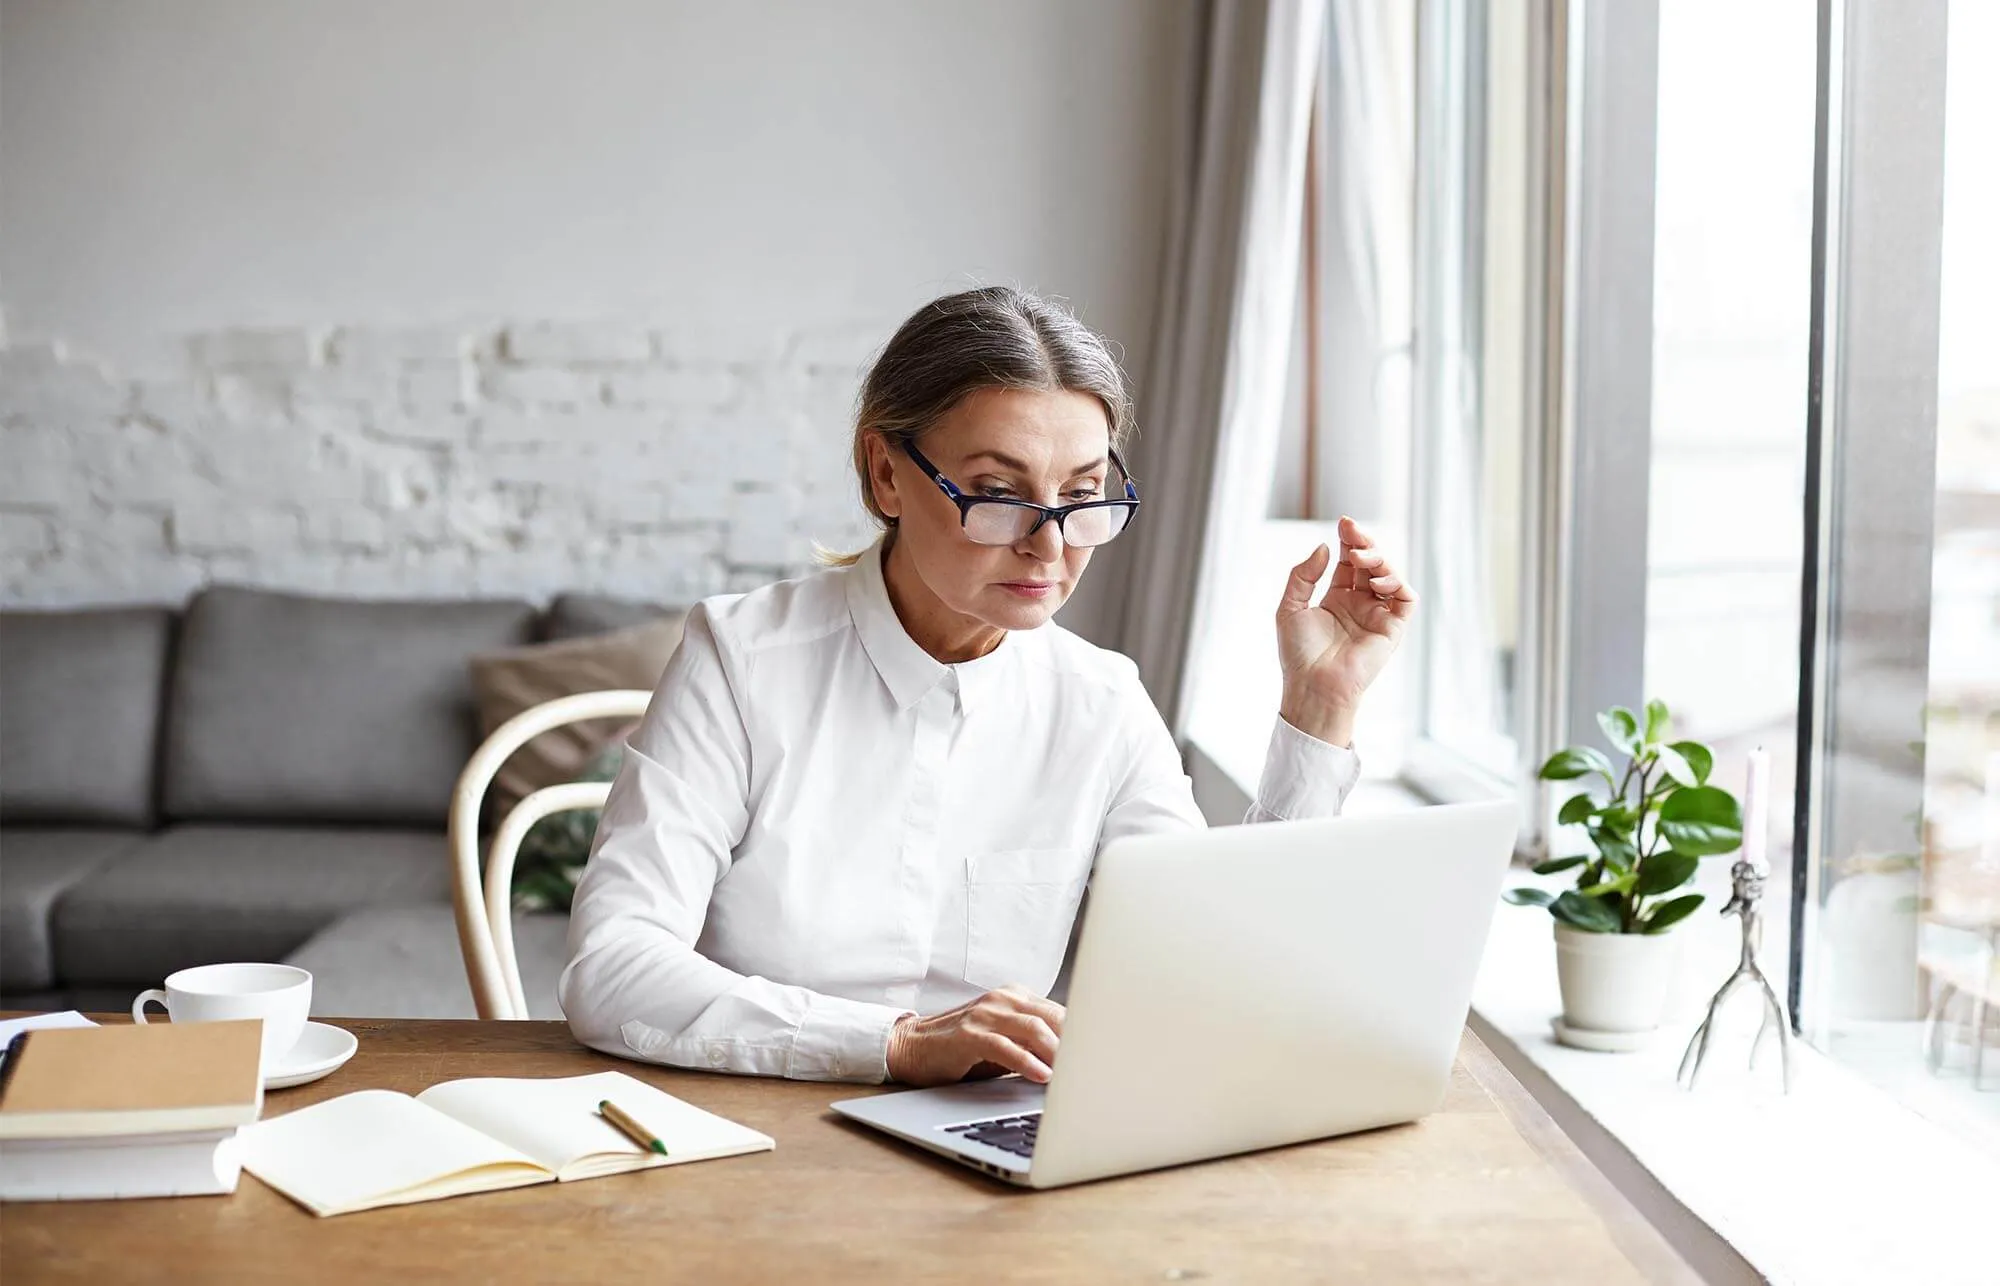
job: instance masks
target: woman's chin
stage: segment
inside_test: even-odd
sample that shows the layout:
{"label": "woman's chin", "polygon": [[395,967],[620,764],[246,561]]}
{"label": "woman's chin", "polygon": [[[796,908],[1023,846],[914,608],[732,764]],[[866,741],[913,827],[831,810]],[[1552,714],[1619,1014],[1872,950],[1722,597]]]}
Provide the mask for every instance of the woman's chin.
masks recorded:
{"label": "woman's chin", "polygon": [[988,617],[989,622],[999,628],[1014,630],[1033,629],[1047,622],[1064,601],[1055,587],[1037,598],[1024,597],[1004,588],[995,586],[991,597],[996,600],[995,608]]}

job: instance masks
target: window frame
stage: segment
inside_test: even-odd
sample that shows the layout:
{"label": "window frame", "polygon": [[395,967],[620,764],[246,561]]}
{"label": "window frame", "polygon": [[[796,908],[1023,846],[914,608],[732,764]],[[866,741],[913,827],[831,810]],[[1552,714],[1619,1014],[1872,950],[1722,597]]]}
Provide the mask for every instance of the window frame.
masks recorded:
{"label": "window frame", "polygon": [[[1820,24],[1811,321],[1799,674],[1800,680],[1788,1004],[1794,1027],[1825,1048],[1827,977],[1809,956],[1819,947],[1819,909],[1828,891],[1826,862],[1903,812],[1923,816],[1922,716],[1899,733],[1876,733],[1881,746],[1903,740],[1917,762],[1903,777],[1906,810],[1884,809],[1878,794],[1865,809],[1839,787],[1857,736],[1870,722],[1862,710],[1863,632],[1879,656],[1885,625],[1901,643],[1889,649],[1928,693],[1937,436],[1948,0],[1900,0],[1892,7],[1869,0],[1819,0]],[[1921,545],[1921,578],[1848,573],[1881,562],[1885,515],[1905,566]]]}
{"label": "window frame", "polygon": [[[1412,663],[1425,675],[1403,781],[1425,797],[1442,803],[1512,791],[1527,802],[1517,846],[1527,857],[1547,854],[1553,830],[1552,798],[1535,776],[1537,765],[1562,744],[1597,739],[1596,710],[1643,702],[1647,535],[1652,407],[1653,209],[1658,76],[1658,10],[1654,0],[1527,0],[1521,13],[1528,25],[1527,292],[1522,525],[1521,632],[1513,700],[1518,747],[1514,773],[1503,777],[1429,734],[1425,712],[1435,616],[1421,630]],[[1423,280],[1426,266],[1441,262],[1420,229],[1418,240],[1418,405],[1412,475],[1412,565],[1427,568],[1431,555],[1426,460],[1437,448],[1438,318]],[[1426,40],[1465,0],[1426,0],[1419,13],[1419,175],[1426,173],[1424,107],[1435,103],[1430,78],[1450,73],[1445,50]]]}

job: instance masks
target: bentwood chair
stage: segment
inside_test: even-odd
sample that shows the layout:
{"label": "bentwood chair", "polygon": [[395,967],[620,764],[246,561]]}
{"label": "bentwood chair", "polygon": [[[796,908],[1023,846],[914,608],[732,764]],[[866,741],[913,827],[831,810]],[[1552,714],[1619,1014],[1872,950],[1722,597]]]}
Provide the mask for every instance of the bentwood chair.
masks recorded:
{"label": "bentwood chair", "polygon": [[529,1013],[515,953],[510,885],[518,849],[534,823],[556,812],[603,807],[611,785],[604,782],[577,782],[542,788],[523,798],[500,822],[489,845],[482,880],[479,827],[481,808],[495,773],[516,750],[537,736],[566,724],[611,718],[637,719],[644,714],[653,693],[632,688],[570,695],[532,707],[504,723],[482,742],[457,780],[449,814],[448,841],[453,867],[453,901],[461,951],[476,1010],[481,1019],[526,1019]]}

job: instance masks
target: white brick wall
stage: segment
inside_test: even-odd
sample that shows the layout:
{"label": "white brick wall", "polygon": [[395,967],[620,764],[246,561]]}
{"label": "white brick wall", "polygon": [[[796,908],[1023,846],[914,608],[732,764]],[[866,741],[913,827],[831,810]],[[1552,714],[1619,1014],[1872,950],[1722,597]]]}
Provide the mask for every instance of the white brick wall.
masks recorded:
{"label": "white brick wall", "polygon": [[808,569],[812,541],[855,549],[872,536],[844,461],[860,365],[893,332],[893,319],[795,335],[732,334],[611,319],[461,327],[242,328],[185,337],[183,370],[134,380],[58,343],[0,342],[0,605],[176,600],[211,580],[367,596],[547,595],[572,588],[683,602]]}

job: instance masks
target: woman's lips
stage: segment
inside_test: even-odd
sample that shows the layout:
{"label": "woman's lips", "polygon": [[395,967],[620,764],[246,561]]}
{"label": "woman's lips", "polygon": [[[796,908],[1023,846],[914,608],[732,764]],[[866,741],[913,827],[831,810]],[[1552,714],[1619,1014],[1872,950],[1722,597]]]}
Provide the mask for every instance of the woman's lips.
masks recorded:
{"label": "woman's lips", "polygon": [[1054,583],[1010,582],[1001,584],[1003,589],[1025,598],[1041,598],[1051,593],[1054,587]]}

